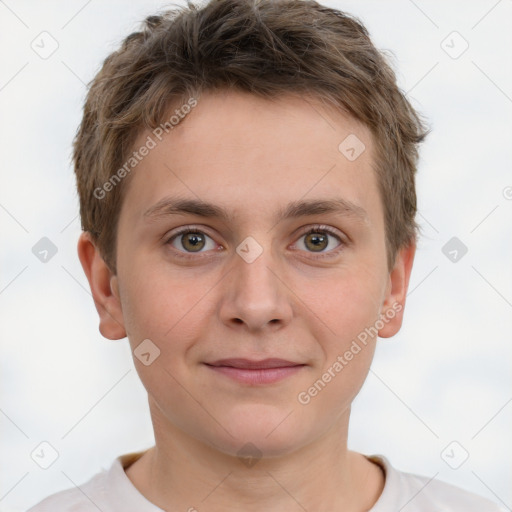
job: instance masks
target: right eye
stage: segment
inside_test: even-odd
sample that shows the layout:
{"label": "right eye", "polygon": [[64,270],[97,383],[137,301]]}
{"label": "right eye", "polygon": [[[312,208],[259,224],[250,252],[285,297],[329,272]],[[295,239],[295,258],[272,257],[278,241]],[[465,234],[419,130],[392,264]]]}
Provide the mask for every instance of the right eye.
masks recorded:
{"label": "right eye", "polygon": [[209,249],[215,249],[215,243],[212,238],[207,235],[202,231],[196,228],[191,227],[187,227],[173,234],[166,242],[179,252],[185,255],[190,254],[205,252],[201,250],[208,246],[208,240],[212,241]]}

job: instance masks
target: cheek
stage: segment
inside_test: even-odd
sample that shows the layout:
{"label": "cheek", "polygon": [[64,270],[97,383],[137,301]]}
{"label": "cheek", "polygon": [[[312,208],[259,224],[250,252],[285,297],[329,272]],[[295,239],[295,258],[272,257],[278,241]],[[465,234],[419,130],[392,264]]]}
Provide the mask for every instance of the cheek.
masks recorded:
{"label": "cheek", "polygon": [[322,300],[318,297],[314,297],[315,305],[309,303],[321,321],[315,321],[317,328],[314,335],[321,347],[322,355],[317,361],[318,365],[304,384],[296,398],[304,409],[303,413],[310,416],[327,417],[333,421],[348,408],[365,381],[373,358],[376,342],[376,331],[372,329],[379,317],[379,309],[375,300],[376,290],[370,290],[371,284],[362,285],[361,279],[347,278],[324,287],[325,293]]}
{"label": "cheek", "polygon": [[337,277],[333,276],[327,280],[323,280],[318,287],[318,291],[311,293],[311,287],[306,294],[306,288],[301,292],[304,302],[315,315],[317,319],[316,324],[321,328],[325,328],[325,332],[335,349],[341,349],[361,332],[375,323],[379,316],[381,288],[378,281],[362,279],[362,273],[352,272],[347,271]]}
{"label": "cheek", "polygon": [[189,281],[166,278],[165,271],[161,272],[157,268],[147,269],[142,269],[135,275],[128,276],[121,298],[124,320],[127,333],[131,343],[133,345],[147,338],[151,339],[161,348],[168,345],[167,340],[172,338],[177,331],[181,332],[192,325],[188,320],[188,315],[197,315],[196,310],[199,306],[197,289],[192,293]]}
{"label": "cheek", "polygon": [[376,341],[376,332],[371,329],[375,322],[376,312],[372,303],[354,300],[353,302],[334,304],[330,305],[328,321],[334,335],[324,339],[324,361],[319,370],[319,378],[334,384],[330,385],[334,397],[353,398],[363,383],[369,369],[374,353]]}
{"label": "cheek", "polygon": [[[171,410],[180,410],[177,406],[191,399],[180,385],[185,380],[187,351],[197,337],[196,332],[199,327],[198,319],[207,317],[201,309],[203,304],[197,299],[206,292],[190,293],[190,283],[177,280],[165,280],[156,268],[149,272],[139,273],[126,288],[122,306],[126,329],[133,355],[136,369],[142,383],[150,395],[154,397],[159,405]],[[151,359],[147,365],[138,355],[149,352]],[[173,421],[181,421],[179,413]],[[148,338],[152,343],[147,345]]]}

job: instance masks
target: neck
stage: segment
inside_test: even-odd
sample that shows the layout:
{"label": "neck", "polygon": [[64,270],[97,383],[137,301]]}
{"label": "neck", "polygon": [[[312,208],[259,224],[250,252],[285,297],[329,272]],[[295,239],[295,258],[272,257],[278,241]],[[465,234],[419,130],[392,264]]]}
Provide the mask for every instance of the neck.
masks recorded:
{"label": "neck", "polygon": [[284,456],[243,461],[239,457],[227,455],[188,435],[152,411],[152,415],[156,444],[126,470],[126,474],[138,490],[150,501],[164,510],[181,510],[219,512],[227,509],[248,512],[265,510],[269,512],[304,510],[311,512],[336,509],[352,512],[371,509],[382,492],[384,481],[383,474],[379,467],[360,454],[347,450],[348,413],[328,432],[314,442]]}

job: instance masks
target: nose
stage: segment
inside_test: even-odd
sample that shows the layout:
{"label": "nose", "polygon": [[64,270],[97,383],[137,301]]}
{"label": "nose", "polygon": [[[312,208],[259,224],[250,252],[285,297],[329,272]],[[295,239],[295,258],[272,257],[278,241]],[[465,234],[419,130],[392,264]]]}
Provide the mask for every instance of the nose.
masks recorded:
{"label": "nose", "polygon": [[244,328],[250,331],[274,330],[281,329],[291,321],[293,310],[291,301],[293,294],[281,268],[276,258],[274,258],[270,249],[265,249],[253,239],[249,237],[245,245],[241,243],[233,257],[232,267],[222,284],[224,288],[221,297],[220,315],[223,322],[233,328]]}

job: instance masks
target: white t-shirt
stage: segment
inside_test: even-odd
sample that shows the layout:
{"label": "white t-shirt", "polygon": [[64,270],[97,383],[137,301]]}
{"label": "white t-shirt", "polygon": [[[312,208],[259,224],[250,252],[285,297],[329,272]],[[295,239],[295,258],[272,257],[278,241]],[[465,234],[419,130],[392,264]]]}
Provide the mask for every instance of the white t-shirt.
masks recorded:
{"label": "white t-shirt", "polygon": [[[507,512],[505,509],[484,498],[459,488],[437,480],[399,471],[393,468],[385,457],[377,455],[367,457],[382,467],[386,476],[383,492],[369,512]],[[48,497],[26,512],[111,512],[165,512],[149,501],[140,493],[127,476],[124,469],[137,460],[144,452],[136,452],[117,457],[110,468],[102,471],[77,488],[73,488],[61,491]]]}

